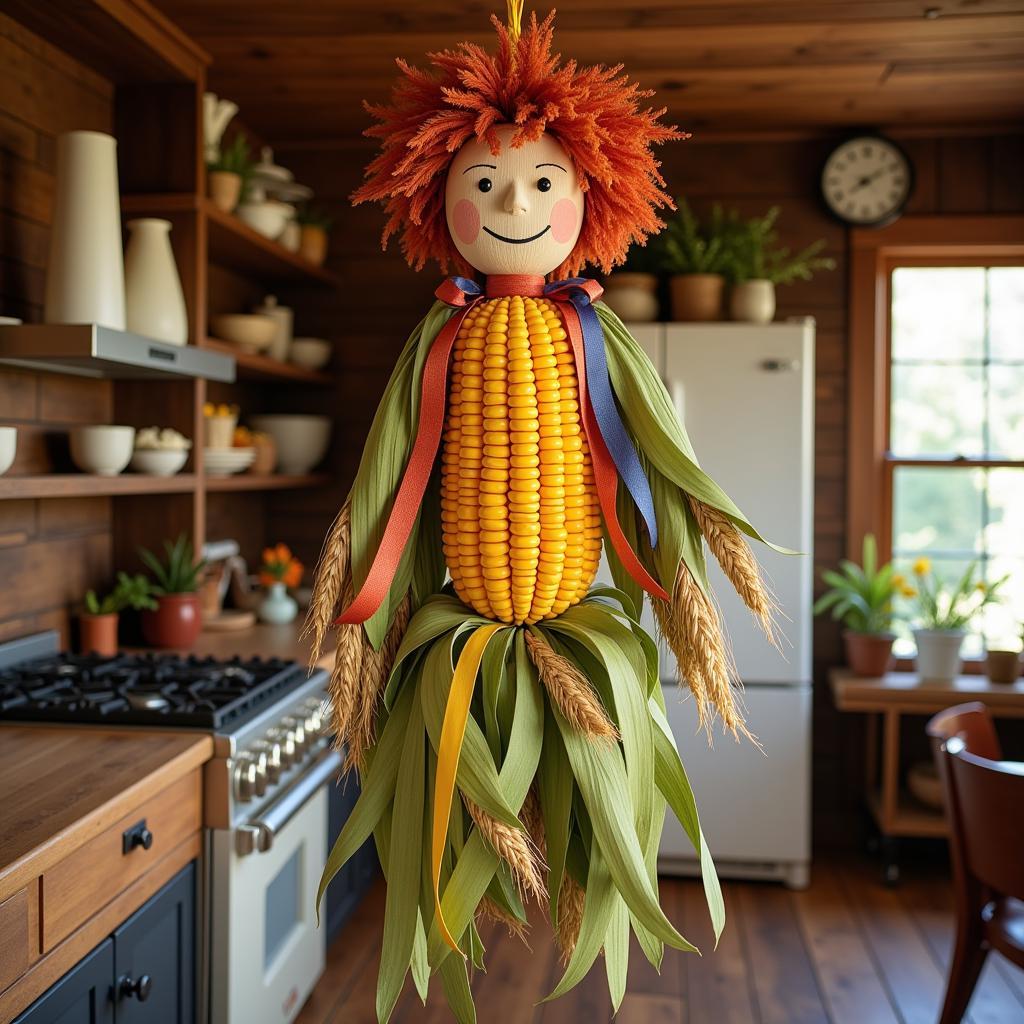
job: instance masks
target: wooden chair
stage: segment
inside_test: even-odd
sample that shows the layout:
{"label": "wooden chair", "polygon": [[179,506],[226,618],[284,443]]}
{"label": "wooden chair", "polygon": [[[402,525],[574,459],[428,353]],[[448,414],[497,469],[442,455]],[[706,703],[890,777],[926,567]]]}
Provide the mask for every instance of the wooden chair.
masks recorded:
{"label": "wooden chair", "polygon": [[939,1024],[959,1024],[966,1010],[987,954],[992,948],[1024,968],[1024,765],[1005,763],[991,717],[984,705],[976,702],[955,706],[932,717],[927,726],[944,792],[956,891],[957,935]]}

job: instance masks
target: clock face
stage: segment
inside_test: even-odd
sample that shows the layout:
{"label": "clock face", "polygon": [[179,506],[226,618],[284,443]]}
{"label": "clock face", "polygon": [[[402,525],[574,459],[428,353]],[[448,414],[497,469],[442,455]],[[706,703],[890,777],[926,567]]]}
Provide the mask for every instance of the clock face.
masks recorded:
{"label": "clock face", "polygon": [[905,206],[912,188],[912,168],[906,156],[894,143],[876,136],[864,136],[847,140],[835,149],[828,159],[822,172],[821,188],[825,201],[833,213],[843,221],[860,226],[881,226],[894,220]]}

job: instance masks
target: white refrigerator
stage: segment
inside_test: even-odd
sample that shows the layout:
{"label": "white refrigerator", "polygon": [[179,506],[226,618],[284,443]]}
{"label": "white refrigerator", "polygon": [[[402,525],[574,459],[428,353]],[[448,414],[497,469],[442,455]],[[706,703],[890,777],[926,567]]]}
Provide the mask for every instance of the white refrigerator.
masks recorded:
{"label": "white refrigerator", "polygon": [[[810,318],[761,326],[741,324],[636,324],[629,327],[661,374],[703,467],[726,491],[767,539],[801,554],[783,555],[755,542],[753,546],[780,607],[781,654],[770,645],[709,554],[709,576],[722,613],[744,692],[746,721],[764,749],[716,731],[712,747],[698,729],[693,700],[676,683],[674,658],[662,647],[662,680],[671,724],[693,788],[708,843],[722,877],[778,879],[797,889],[809,883],[811,777],[814,410],[814,321]],[[664,873],[697,873],[692,846],[673,816],[668,814],[658,865]],[[653,617],[646,608],[644,625],[654,633]]]}

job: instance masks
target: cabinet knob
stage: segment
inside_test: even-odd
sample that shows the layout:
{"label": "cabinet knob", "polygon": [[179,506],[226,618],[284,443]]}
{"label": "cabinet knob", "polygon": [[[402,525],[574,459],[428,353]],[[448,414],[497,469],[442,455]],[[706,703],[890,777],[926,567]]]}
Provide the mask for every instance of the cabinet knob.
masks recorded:
{"label": "cabinet knob", "polygon": [[145,818],[124,831],[122,837],[122,853],[127,854],[139,847],[148,851],[152,846],[154,838],[152,832],[148,829]]}
{"label": "cabinet knob", "polygon": [[144,974],[133,980],[128,976],[123,976],[119,982],[119,991],[122,998],[136,998],[140,1002],[144,1002],[149,998],[152,987],[152,979],[148,974]]}

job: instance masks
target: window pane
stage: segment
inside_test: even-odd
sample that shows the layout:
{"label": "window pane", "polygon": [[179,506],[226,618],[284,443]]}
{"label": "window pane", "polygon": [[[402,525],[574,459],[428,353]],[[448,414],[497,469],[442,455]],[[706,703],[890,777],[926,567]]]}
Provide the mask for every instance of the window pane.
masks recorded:
{"label": "window pane", "polygon": [[893,550],[899,554],[948,552],[973,552],[981,549],[983,502],[983,470],[945,468],[897,467],[894,472]]}
{"label": "window pane", "polygon": [[928,455],[978,455],[984,452],[983,424],[985,409],[982,366],[960,366],[894,365],[892,369],[892,396],[890,446],[894,453],[905,456]]}
{"label": "window pane", "polygon": [[1005,458],[1024,459],[1024,365],[994,364],[989,367],[990,394],[989,405],[989,422],[991,454]]}
{"label": "window pane", "polygon": [[[991,552],[1013,556],[1024,557],[1024,469],[1005,468],[988,471],[988,492],[989,521],[984,534],[985,548]],[[1022,606],[1022,620],[1024,620],[1024,606]]]}
{"label": "window pane", "polygon": [[1005,576],[1009,577],[998,592],[1001,598],[1000,603],[986,608],[983,614],[981,629],[987,643],[996,649],[1014,649],[1019,646],[1024,615],[1024,559],[1005,556],[995,556],[986,564],[986,577],[990,582]]}
{"label": "window pane", "polygon": [[997,359],[1024,361],[1024,267],[998,267],[989,269],[990,334],[991,358]]}
{"label": "window pane", "polygon": [[892,357],[893,361],[918,360],[982,359],[984,355],[985,308],[985,269],[980,267],[952,268],[907,267],[894,269],[892,276]]}

